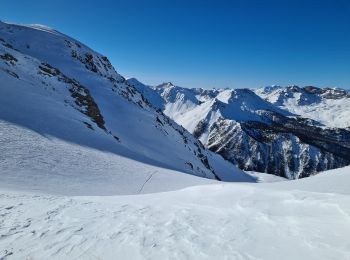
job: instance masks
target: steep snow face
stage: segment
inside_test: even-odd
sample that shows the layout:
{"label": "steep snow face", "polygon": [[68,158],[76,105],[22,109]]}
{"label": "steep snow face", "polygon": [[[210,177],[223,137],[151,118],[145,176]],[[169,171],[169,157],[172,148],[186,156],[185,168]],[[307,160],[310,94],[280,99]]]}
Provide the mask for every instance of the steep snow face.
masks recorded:
{"label": "steep snow face", "polygon": [[[40,25],[23,25],[7,24],[1,22],[0,27],[2,40],[23,54],[30,56],[61,70],[64,75],[82,78],[80,80],[85,76],[87,71],[93,72],[105,78],[109,78],[113,81],[122,81],[125,79],[117,73],[109,61],[107,57],[101,55],[95,52],[80,42],[50,28]],[[89,81],[88,77],[85,81]]]}
{"label": "steep snow face", "polygon": [[[263,117],[267,111],[274,113],[278,113],[285,116],[292,116],[294,115],[284,110],[282,110],[263,100],[250,90],[248,89],[236,89],[232,90],[227,90],[222,92],[216,97],[217,101],[216,101],[215,105],[222,110],[222,114],[224,118],[233,120],[238,121],[270,121],[270,119]],[[220,101],[224,104],[222,105],[219,101]]]}
{"label": "steep snow face", "polygon": [[254,90],[257,95],[274,104],[295,114],[297,114],[305,118],[309,118],[319,122],[325,127],[343,128],[350,127],[350,93],[347,91],[342,89],[320,88],[309,86],[302,88],[295,86],[291,86],[287,87],[266,87]]}
{"label": "steep snow face", "polygon": [[18,190],[8,191],[0,189],[1,238],[0,243],[0,258],[9,259],[161,259],[260,259],[268,260],[293,259],[348,259],[350,254],[349,239],[350,191],[348,185],[350,181],[350,169],[349,167],[322,173],[315,177],[298,180],[256,184],[225,183],[192,187],[177,191],[163,193],[131,196],[81,196],[77,197],[57,196],[50,194],[27,193]]}
{"label": "steep snow face", "polygon": [[189,89],[183,88],[176,86],[169,82],[170,83],[164,83],[154,88],[160,95],[163,99],[165,103],[164,110],[165,115],[172,115],[173,120],[180,119],[183,115],[183,113],[194,108],[201,103],[196,97],[197,91],[194,89]]}
{"label": "steep snow face", "polygon": [[[117,193],[135,193],[142,183],[152,177],[152,172],[179,172],[214,179],[251,181],[251,178],[221,158],[213,154],[181,127],[150,105],[148,100],[115,71],[107,58],[93,51],[81,43],[73,39],[46,27],[16,25],[0,23],[0,124],[0,138],[1,142],[0,161],[2,182],[13,186],[19,181],[28,187],[38,180],[42,183],[38,189],[54,186],[54,181],[63,176],[68,177],[61,183],[69,183],[68,179],[74,181],[71,186],[78,184],[82,175],[87,179],[87,184],[92,185],[95,177],[103,183],[115,182],[105,189],[112,194],[113,186]],[[130,191],[118,191],[126,183],[132,183],[134,179],[138,179]],[[106,158],[103,164],[97,158]],[[119,179],[120,178],[120,188],[115,184]],[[99,171],[97,166],[106,165]],[[25,182],[22,177],[33,180]],[[129,165],[135,160],[135,167]]]}
{"label": "steep snow face", "polygon": [[263,120],[260,115],[265,111],[273,111],[285,115],[291,116],[294,115],[284,110],[282,110],[263,100],[250,90],[248,89],[223,89],[219,90],[213,89],[209,90],[199,89],[188,89],[175,86],[170,83],[166,83],[156,87],[155,90],[163,97],[165,104],[164,113],[174,119],[192,132],[199,121],[207,117],[209,112],[215,111],[216,117],[221,116],[232,120],[241,121],[247,121],[254,120],[258,121]]}
{"label": "steep snow face", "polygon": [[[190,107],[186,106],[180,114],[178,113],[173,114],[171,110],[165,109],[164,113],[175,120],[200,139],[202,143],[207,144],[208,142],[208,131],[211,126],[220,119],[226,119],[237,122],[253,121],[270,122],[269,113],[280,113],[286,115],[293,115],[290,113],[280,109],[265,101],[260,98],[251,91],[247,89],[227,89],[216,93],[216,97],[210,99],[206,102],[198,102],[198,105]],[[176,103],[178,107],[184,108],[182,105],[183,98],[174,100],[174,103],[169,102],[166,106],[173,107]],[[207,130],[204,132],[202,128],[203,124],[207,125]],[[199,98],[203,95],[196,95],[197,101]]]}
{"label": "steep snow face", "polygon": [[[206,90],[204,95],[204,90],[198,89],[184,89],[170,85],[164,85],[160,88],[156,88],[166,103],[164,113],[173,119],[189,131],[211,150],[220,154],[225,158],[238,165],[241,169],[271,173],[292,179],[296,178],[305,177],[320,171],[344,166],[350,164],[350,131],[344,130],[319,129],[320,123],[311,119],[303,118],[263,99],[249,89],[236,89]],[[310,93],[306,93],[303,97],[299,97],[300,103],[305,105],[314,95]],[[274,86],[265,89],[271,92],[279,91],[284,88]],[[340,98],[339,94],[332,93],[335,95]],[[299,89],[294,86],[295,92]],[[188,92],[190,97],[185,97]],[[274,102],[279,102],[277,98]],[[316,102],[314,97],[312,102]]]}
{"label": "steep snow face", "polygon": [[156,92],[153,90],[151,86],[145,85],[139,81],[135,78],[130,78],[126,80],[128,84],[134,87],[142,94],[144,98],[148,100],[150,105],[151,105],[157,109],[162,110],[164,109],[165,103],[161,96]]}

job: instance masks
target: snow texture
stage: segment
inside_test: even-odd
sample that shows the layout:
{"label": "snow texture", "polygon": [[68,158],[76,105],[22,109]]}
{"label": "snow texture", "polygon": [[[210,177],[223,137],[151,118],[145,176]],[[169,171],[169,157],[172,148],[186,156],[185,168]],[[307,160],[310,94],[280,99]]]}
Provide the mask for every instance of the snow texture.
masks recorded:
{"label": "snow texture", "polygon": [[192,187],[177,191],[131,196],[82,196],[78,197],[0,190],[0,228],[1,232],[0,247],[0,256],[4,259],[195,259],[341,259],[350,259],[350,245],[348,239],[350,228],[350,193],[348,188],[350,168],[348,167],[301,180],[254,184],[216,184]]}

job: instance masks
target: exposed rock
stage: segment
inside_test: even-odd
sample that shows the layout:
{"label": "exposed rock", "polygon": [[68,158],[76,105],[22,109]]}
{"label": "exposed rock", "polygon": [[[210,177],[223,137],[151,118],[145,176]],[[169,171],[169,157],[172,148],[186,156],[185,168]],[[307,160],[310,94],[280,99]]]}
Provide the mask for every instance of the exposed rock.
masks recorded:
{"label": "exposed rock", "polygon": [[18,61],[17,59],[10,54],[8,53],[3,54],[5,55],[0,55],[0,58],[6,61],[8,61],[13,64]]}
{"label": "exposed rock", "polygon": [[104,124],[105,124],[104,120],[96,103],[90,94],[89,90],[85,87],[75,80],[69,78],[62,73],[61,73],[59,69],[53,67],[49,64],[43,62],[39,67],[40,71],[38,72],[47,75],[51,77],[57,77],[59,81],[62,81],[70,85],[69,91],[71,95],[75,100],[76,105],[80,108],[80,111],[90,117],[101,129],[106,130]]}

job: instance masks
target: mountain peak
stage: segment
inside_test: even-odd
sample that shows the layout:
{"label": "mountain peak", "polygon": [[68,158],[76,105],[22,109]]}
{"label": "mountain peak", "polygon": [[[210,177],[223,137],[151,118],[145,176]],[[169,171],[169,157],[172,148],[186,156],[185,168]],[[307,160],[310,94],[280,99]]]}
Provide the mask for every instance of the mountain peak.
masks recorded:
{"label": "mountain peak", "polygon": [[168,88],[177,87],[171,82],[164,82],[160,84],[155,87],[156,88],[160,89],[161,88],[166,89],[164,88]]}
{"label": "mountain peak", "polygon": [[[3,151],[18,149],[13,144],[18,141],[18,135],[33,141],[22,142],[23,154],[21,158],[8,156],[6,163],[10,166],[7,173],[2,173],[2,181],[12,183],[15,179],[19,181],[25,165],[26,178],[28,187],[33,184],[30,179],[41,179],[38,190],[55,186],[55,179],[68,184],[61,187],[78,193],[84,191],[74,189],[78,181],[80,187],[91,187],[100,186],[99,191],[109,193],[119,189],[121,193],[134,193],[141,192],[146,180],[156,173],[160,178],[168,173],[184,173],[212,179],[231,180],[235,179],[235,167],[219,157],[215,156],[186,130],[167,117],[161,111],[164,102],[157,92],[133,78],[127,80],[117,73],[107,58],[72,38],[58,33],[44,26],[32,25],[19,25],[0,23],[0,83],[0,126],[6,126],[0,134],[5,134],[8,141]],[[34,157],[42,158],[28,162],[29,153],[35,153]],[[237,170],[244,178],[245,174]]]}

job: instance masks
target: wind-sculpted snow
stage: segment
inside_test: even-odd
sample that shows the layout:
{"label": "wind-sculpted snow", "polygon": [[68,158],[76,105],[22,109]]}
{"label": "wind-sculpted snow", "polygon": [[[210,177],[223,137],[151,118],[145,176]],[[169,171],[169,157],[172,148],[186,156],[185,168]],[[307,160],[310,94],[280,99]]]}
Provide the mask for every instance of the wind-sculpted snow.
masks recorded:
{"label": "wind-sculpted snow", "polygon": [[1,230],[0,249],[0,258],[9,259],[172,259],[262,259],[266,260],[293,259],[319,260],[324,259],[348,259],[350,255],[348,236],[350,231],[350,197],[349,190],[345,184],[349,184],[349,167],[330,173],[326,173],[310,178],[294,181],[254,184],[218,184],[192,187],[172,192],[133,196],[73,197],[0,190],[0,226]]}
{"label": "wind-sculpted snow", "polygon": [[[41,26],[27,26],[8,24],[0,22],[0,141],[0,174],[4,185],[17,185],[20,181],[23,189],[55,190],[54,184],[62,175],[65,187],[57,186],[57,192],[72,189],[72,194],[85,193],[80,189],[74,189],[81,178],[86,178],[85,189],[97,187],[97,193],[116,194],[136,194],[147,179],[153,176],[142,192],[149,189],[153,180],[167,173],[171,175],[176,172],[181,176],[184,173],[211,179],[234,181],[253,181],[255,180],[219,156],[214,155],[189,133],[154,107],[145,96],[118,74],[106,57],[92,50],[83,44],[52,29]],[[98,161],[100,157],[105,158],[102,164]],[[101,188],[106,183],[106,192]],[[131,161],[126,165],[124,158]],[[96,186],[92,181],[97,177]],[[43,181],[36,183],[37,178]],[[173,188],[180,187],[175,183]],[[137,168],[132,167],[134,161]],[[21,182],[21,178],[29,180]],[[132,188],[126,189],[127,184]]]}

